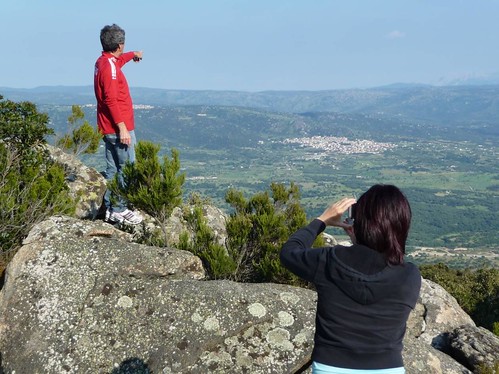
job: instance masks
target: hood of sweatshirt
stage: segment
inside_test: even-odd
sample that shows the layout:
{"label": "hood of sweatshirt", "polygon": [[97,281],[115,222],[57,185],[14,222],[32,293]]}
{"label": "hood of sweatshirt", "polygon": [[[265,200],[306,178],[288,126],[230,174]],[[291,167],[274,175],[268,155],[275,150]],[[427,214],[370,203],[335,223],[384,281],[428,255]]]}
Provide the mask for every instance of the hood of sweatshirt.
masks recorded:
{"label": "hood of sweatshirt", "polygon": [[392,295],[398,288],[393,286],[400,283],[400,277],[403,276],[403,265],[391,266],[386,264],[384,256],[380,253],[367,247],[359,245],[348,247],[336,246],[330,251],[328,261],[330,263],[327,267],[329,274],[327,275],[342,291],[352,299],[357,302],[364,305],[371,304]]}

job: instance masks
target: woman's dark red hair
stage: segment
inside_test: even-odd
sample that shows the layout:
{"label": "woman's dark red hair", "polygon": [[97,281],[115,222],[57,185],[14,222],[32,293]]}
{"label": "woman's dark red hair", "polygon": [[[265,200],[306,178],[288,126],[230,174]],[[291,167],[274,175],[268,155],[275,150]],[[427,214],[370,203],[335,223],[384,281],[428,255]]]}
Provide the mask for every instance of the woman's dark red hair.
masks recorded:
{"label": "woman's dark red hair", "polygon": [[405,246],[410,226],[412,213],[409,203],[406,197],[396,186],[390,185],[374,185],[360,197],[354,207],[353,213],[356,242],[366,246],[384,254],[388,264],[396,265],[403,263],[405,251]]}

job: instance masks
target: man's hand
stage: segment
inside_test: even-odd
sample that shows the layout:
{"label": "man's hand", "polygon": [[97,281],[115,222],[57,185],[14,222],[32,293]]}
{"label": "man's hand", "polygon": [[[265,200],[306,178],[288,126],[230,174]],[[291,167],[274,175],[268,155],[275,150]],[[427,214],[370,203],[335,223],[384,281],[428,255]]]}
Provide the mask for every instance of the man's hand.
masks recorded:
{"label": "man's hand", "polygon": [[140,62],[138,61],[142,60],[143,55],[143,51],[134,51],[134,55],[133,60],[135,62]]}
{"label": "man's hand", "polygon": [[131,137],[129,131],[128,131],[124,122],[121,122],[117,124],[117,125],[119,129],[119,139],[120,143],[128,145],[132,144],[131,143]]}

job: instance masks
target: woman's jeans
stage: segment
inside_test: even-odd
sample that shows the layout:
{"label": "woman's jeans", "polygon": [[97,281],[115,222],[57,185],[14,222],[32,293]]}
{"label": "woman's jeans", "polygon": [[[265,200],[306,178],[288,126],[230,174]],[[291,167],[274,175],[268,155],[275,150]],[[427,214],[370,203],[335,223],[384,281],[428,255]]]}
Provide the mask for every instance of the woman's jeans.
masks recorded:
{"label": "woman's jeans", "polygon": [[[119,186],[122,188],[126,187],[124,181],[122,169],[127,161],[131,162],[135,162],[135,149],[136,139],[134,131],[130,131],[131,140],[131,144],[127,145],[120,142],[117,134],[110,134],[104,135],[106,166],[106,178],[109,183],[115,176],[117,174]],[[116,212],[123,212],[127,207],[127,203],[125,199],[107,189],[104,195],[104,204],[107,209]]]}
{"label": "woman's jeans", "polygon": [[312,373],[315,374],[404,374],[405,372],[404,367],[393,368],[387,369],[373,369],[369,370],[355,369],[340,368],[326,365],[314,361],[312,365]]}

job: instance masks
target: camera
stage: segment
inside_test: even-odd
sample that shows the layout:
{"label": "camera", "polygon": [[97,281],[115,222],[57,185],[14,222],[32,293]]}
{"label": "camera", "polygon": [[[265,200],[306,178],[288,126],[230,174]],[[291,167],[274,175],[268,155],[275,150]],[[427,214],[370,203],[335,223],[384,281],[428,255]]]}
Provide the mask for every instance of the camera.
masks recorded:
{"label": "camera", "polygon": [[[353,215],[354,217],[354,211],[356,203],[354,204],[352,204],[348,209],[348,211],[346,221],[347,224],[352,225],[354,224],[354,220]],[[354,194],[354,198],[356,198],[355,196]]]}

